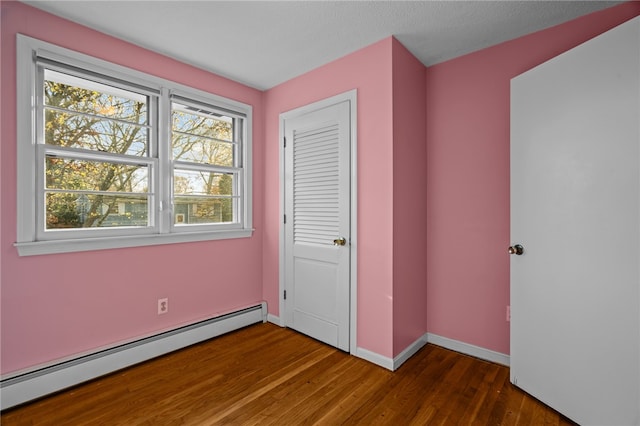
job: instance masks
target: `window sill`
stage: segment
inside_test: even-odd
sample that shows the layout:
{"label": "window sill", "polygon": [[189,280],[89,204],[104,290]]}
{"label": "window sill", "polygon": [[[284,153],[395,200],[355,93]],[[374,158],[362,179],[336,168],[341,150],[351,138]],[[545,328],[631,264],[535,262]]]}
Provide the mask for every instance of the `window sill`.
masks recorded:
{"label": "window sill", "polygon": [[181,243],[252,237],[253,229],[238,229],[212,232],[202,232],[146,235],[100,238],[89,238],[73,240],[42,241],[34,242],[17,242],[13,244],[18,250],[19,256],[30,256],[110,249]]}

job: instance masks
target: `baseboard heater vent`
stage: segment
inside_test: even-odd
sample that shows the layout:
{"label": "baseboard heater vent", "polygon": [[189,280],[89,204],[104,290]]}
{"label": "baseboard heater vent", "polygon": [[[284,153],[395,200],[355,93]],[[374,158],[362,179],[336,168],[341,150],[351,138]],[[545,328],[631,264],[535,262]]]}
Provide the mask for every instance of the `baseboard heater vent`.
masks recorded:
{"label": "baseboard heater vent", "polygon": [[168,353],[259,322],[265,322],[267,315],[266,302],[250,307],[231,313],[189,325],[107,349],[5,379],[0,381],[0,409],[6,409],[66,388]]}

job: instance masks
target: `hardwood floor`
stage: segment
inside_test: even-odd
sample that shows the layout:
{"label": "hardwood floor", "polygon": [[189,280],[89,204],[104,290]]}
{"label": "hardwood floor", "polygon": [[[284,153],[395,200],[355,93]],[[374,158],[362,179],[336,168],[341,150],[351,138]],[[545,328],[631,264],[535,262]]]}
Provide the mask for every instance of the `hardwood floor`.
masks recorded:
{"label": "hardwood floor", "polygon": [[258,324],[118,372],[2,413],[0,420],[2,425],[212,425],[220,424],[247,425],[296,425],[300,424],[347,425],[572,425],[570,421],[509,384],[509,369],[428,344],[394,373],[292,331],[269,324]]}

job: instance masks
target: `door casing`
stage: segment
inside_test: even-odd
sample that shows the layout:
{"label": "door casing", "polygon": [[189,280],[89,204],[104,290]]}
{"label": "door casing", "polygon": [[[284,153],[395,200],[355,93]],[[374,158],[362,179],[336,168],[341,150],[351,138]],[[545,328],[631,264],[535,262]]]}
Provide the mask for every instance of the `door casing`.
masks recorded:
{"label": "door casing", "polygon": [[352,355],[356,353],[357,345],[357,251],[358,245],[357,228],[357,90],[353,89],[347,92],[330,97],[280,114],[279,121],[279,207],[279,293],[278,297],[279,303],[279,325],[286,328],[284,295],[285,285],[285,228],[284,224],[285,204],[285,156],[284,143],[285,129],[284,125],[286,119],[298,116],[336,104],[348,101],[350,108],[350,153],[351,157],[350,166],[350,207],[351,239],[349,247],[350,251],[350,314],[349,324],[350,332],[349,351]]}

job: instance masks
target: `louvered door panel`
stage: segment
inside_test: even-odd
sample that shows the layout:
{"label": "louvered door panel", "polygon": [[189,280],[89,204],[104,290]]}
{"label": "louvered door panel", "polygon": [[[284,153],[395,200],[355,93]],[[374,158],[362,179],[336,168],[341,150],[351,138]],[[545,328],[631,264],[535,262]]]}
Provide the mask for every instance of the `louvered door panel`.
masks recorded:
{"label": "louvered door panel", "polygon": [[330,245],[338,233],[339,217],[339,144],[339,131],[338,124],[331,124],[310,130],[294,132],[293,150],[294,168],[293,174],[294,214],[294,243],[322,244]]}

